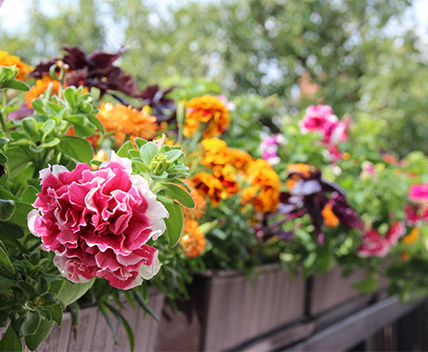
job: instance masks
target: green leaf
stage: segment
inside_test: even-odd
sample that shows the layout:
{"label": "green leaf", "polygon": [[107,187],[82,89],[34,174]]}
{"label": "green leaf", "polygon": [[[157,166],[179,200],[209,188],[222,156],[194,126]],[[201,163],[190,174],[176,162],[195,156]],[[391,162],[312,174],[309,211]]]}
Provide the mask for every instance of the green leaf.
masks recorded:
{"label": "green leaf", "polygon": [[15,273],[15,269],[12,264],[7,254],[1,246],[0,248],[0,265],[7,270],[10,274],[14,274]]}
{"label": "green leaf", "polygon": [[22,351],[23,347],[20,339],[18,335],[13,328],[11,324],[9,326],[2,338],[1,337],[0,344],[0,351]]}
{"label": "green leaf", "polygon": [[80,137],[88,137],[93,135],[96,129],[96,127],[90,122],[86,116],[82,115],[71,115],[64,118],[69,121],[73,124],[76,135]]}
{"label": "green leaf", "polygon": [[[29,212],[33,209],[32,205],[28,203],[19,201],[15,201],[15,211],[9,221],[8,225],[12,225],[9,223],[12,223],[18,225],[22,225],[26,226],[27,222],[27,216]],[[20,234],[23,231],[13,226],[13,230],[18,232],[18,233],[21,238]],[[3,226],[7,223],[1,223],[0,221],[0,228],[4,228]],[[9,230],[12,230],[12,227],[9,227]],[[14,236],[14,238],[18,238],[20,237]]]}
{"label": "green leaf", "polygon": [[39,145],[41,146],[30,145],[29,149],[31,149],[29,150],[35,153],[41,153],[43,150],[44,149],[43,146]]}
{"label": "green leaf", "polygon": [[103,303],[99,302],[98,305],[100,311],[104,318],[112,333],[115,343],[118,344],[118,341],[116,332],[106,309],[106,308]]}
{"label": "green leaf", "polygon": [[5,138],[1,138],[0,136],[0,148],[4,147],[7,143],[8,141],[9,140]]}
{"label": "green leaf", "polygon": [[15,202],[11,200],[8,200],[0,199],[0,220],[3,221],[9,220],[13,214],[15,210]]}
{"label": "green leaf", "polygon": [[29,138],[34,142],[38,142],[40,138],[37,126],[37,123],[35,119],[31,117],[27,117],[22,120],[22,127]]}
{"label": "green leaf", "polygon": [[30,87],[26,84],[23,82],[15,80],[14,80],[6,82],[2,85],[4,89],[5,88],[9,88],[21,91],[29,91],[30,89]]}
{"label": "green leaf", "polygon": [[99,119],[94,115],[90,114],[86,115],[89,121],[104,134],[105,134],[105,129],[103,125]]}
{"label": "green leaf", "polygon": [[195,208],[195,203],[191,195],[184,190],[178,186],[173,184],[162,184],[164,185],[162,186],[166,188],[167,195],[171,198],[176,200],[180,203],[187,208],[191,209]]}
{"label": "green leaf", "polygon": [[8,158],[1,152],[0,153],[0,164],[6,164],[8,162]]}
{"label": "green leaf", "polygon": [[71,315],[72,325],[75,330],[76,330],[79,328],[80,324],[81,313],[79,304],[77,302],[73,302],[73,303],[69,305],[69,307]]}
{"label": "green leaf", "polygon": [[139,149],[148,142],[148,141],[142,138],[138,137],[134,139],[134,143],[135,143],[138,149]]}
{"label": "green leaf", "polygon": [[130,326],[128,322],[125,318],[119,311],[109,304],[105,302],[105,305],[113,314],[122,324],[127,334],[131,352],[133,352],[135,347],[135,344],[134,335]]}
{"label": "green leaf", "polygon": [[93,159],[89,162],[94,165],[99,166],[102,164],[102,161],[94,159]]}
{"label": "green leaf", "polygon": [[357,282],[353,283],[352,286],[358,291],[364,294],[367,294],[372,293],[376,291],[378,286],[378,282],[376,278],[373,276],[368,277],[370,278]]}
{"label": "green leaf", "polygon": [[132,290],[132,294],[135,300],[140,306],[146,312],[152,317],[159,323],[160,322],[159,318],[156,314],[148,305],[143,299],[136,291]]}
{"label": "green leaf", "polygon": [[164,219],[166,225],[169,243],[171,247],[175,246],[178,242],[180,238],[182,232],[183,226],[183,217],[182,210],[180,205],[176,203],[172,204],[164,204],[165,207],[169,214],[169,217]]}
{"label": "green leaf", "polygon": [[42,115],[44,115],[46,114],[43,101],[41,98],[36,98],[31,101],[32,106],[35,111]]}
{"label": "green leaf", "polygon": [[144,163],[145,163],[149,166],[151,161],[155,155],[159,154],[159,150],[157,146],[153,142],[149,142],[145,144],[140,148],[140,156]]}
{"label": "green leaf", "polygon": [[22,200],[27,203],[31,203],[30,204],[34,203],[37,197],[37,193],[40,191],[35,187],[30,185],[24,191],[22,195]]}
{"label": "green leaf", "polygon": [[130,150],[134,150],[134,147],[131,141],[128,141],[124,143],[117,152],[116,154],[120,157],[129,157],[128,151]]}
{"label": "green leaf", "polygon": [[49,334],[51,332],[53,325],[53,321],[49,321],[45,319],[42,319],[39,326],[37,330],[34,334],[27,336],[25,336],[25,342],[27,346],[31,351],[35,351],[41,344]]}
{"label": "green leaf", "polygon": [[59,146],[62,152],[66,155],[78,161],[83,162],[89,162],[93,157],[93,150],[90,144],[87,140],[78,137],[70,136],[63,136]]}
{"label": "green leaf", "polygon": [[15,65],[13,66],[0,66],[0,83],[7,83],[7,82],[15,79],[19,71],[19,70]]}
{"label": "green leaf", "polygon": [[173,162],[179,158],[181,156],[185,154],[180,150],[172,150],[167,152],[163,153],[166,155],[167,155],[169,161]]}
{"label": "green leaf", "polygon": [[61,326],[62,322],[63,314],[63,310],[61,306],[61,304],[55,304],[57,305],[50,306],[47,308],[51,311],[52,315],[52,319],[56,322],[58,326]]}
{"label": "green leaf", "polygon": [[74,87],[67,87],[64,91],[64,96],[68,103],[70,107],[73,107],[74,105],[75,90]]}
{"label": "green leaf", "polygon": [[43,133],[42,139],[44,140],[47,136],[48,135],[52,132],[55,126],[55,121],[53,120],[49,120],[45,122],[44,122],[41,128],[41,129]]}
{"label": "green leaf", "polygon": [[95,279],[93,279],[85,283],[73,283],[65,281],[58,294],[57,295],[57,299],[62,302],[65,307],[76,301],[81,297],[94,285]]}
{"label": "green leaf", "polygon": [[[11,238],[20,238],[24,237],[24,233],[20,226],[16,224],[9,222],[0,222],[0,233],[2,233],[7,236]],[[19,222],[22,224],[24,222]],[[26,222],[25,221],[24,224],[26,224]]]}
{"label": "green leaf", "polygon": [[60,143],[60,140],[57,138],[53,138],[41,144],[41,148],[52,148]]}
{"label": "green leaf", "polygon": [[32,311],[28,310],[23,314],[16,320],[12,322],[15,328],[20,331],[21,334],[25,336],[35,334],[39,326],[41,321],[41,317],[39,312],[35,310],[36,311]]}

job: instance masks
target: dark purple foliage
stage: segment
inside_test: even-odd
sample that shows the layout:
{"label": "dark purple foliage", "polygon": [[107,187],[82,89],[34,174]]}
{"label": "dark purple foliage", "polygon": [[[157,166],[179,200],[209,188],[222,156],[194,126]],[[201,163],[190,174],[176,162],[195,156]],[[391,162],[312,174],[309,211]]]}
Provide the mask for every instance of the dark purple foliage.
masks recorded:
{"label": "dark purple foliage", "polygon": [[83,85],[89,88],[94,87],[100,89],[102,95],[115,91],[121,92],[131,96],[136,96],[138,91],[136,83],[132,75],[126,74],[121,68],[112,65],[124,52],[123,48],[115,54],[111,54],[95,51],[90,55],[86,55],[81,49],[74,47],[63,47],[66,52],[63,58],[59,58],[38,64],[31,74],[32,77],[40,78],[49,73],[49,68],[59,60],[68,65],[70,72],[66,75],[65,82],[68,85],[78,86]]}
{"label": "dark purple foliage", "polygon": [[[296,180],[296,174],[298,179],[290,192],[282,192],[279,197],[280,201],[276,213],[267,215],[263,220],[263,231],[258,229],[259,237],[262,233],[266,239],[276,235],[281,239],[288,241],[291,237],[291,232],[285,232],[280,229],[280,225],[290,220],[301,217],[307,214],[310,218],[315,229],[315,234],[319,243],[322,244],[324,240],[324,234],[322,230],[324,223],[324,219],[322,213],[326,205],[330,203],[332,206],[332,211],[339,220],[341,224],[348,227],[363,230],[363,225],[358,214],[349,204],[346,200],[346,195],[344,190],[338,185],[332,182],[323,180],[320,170],[316,170],[308,176],[300,173],[290,173],[289,176]],[[268,226],[267,219],[280,216],[279,215],[283,217]]]}
{"label": "dark purple foliage", "polygon": [[174,100],[166,97],[166,95],[172,91],[177,87],[173,86],[165,90],[161,90],[158,85],[153,85],[148,87],[137,96],[143,99],[145,105],[149,105],[153,109],[152,114],[157,117],[158,121],[165,121],[174,118],[176,113],[176,108]]}

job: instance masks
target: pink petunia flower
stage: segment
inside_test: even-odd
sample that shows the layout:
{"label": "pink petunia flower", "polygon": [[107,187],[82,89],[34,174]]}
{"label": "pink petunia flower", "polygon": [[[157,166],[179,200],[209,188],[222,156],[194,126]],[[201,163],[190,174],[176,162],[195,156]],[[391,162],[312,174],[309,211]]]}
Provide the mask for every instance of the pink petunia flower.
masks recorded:
{"label": "pink petunia flower", "polygon": [[111,162],[104,162],[97,171],[92,171],[87,164],[78,164],[72,172],[62,166],[56,165],[40,171],[42,189],[33,205],[35,209],[28,214],[28,226],[32,234],[42,239],[42,250],[55,251],[54,263],[65,277],[74,282],[85,282],[97,276],[106,278],[112,286],[123,289],[128,289],[140,285],[143,279],[149,279],[157,273],[160,267],[157,249],[146,244],[148,240],[158,238],[165,230],[164,218],[168,217],[168,213],[163,205],[156,199],[156,195],[150,191],[147,181],[139,175],[131,175],[132,164],[129,159],[119,157],[113,152]]}
{"label": "pink petunia flower", "polygon": [[328,149],[330,154],[330,158],[333,162],[337,162],[341,157],[342,154],[339,149],[338,144],[348,141],[348,129],[352,121],[348,118],[342,121],[334,114],[332,108],[327,105],[310,105],[307,109],[305,114],[299,124],[302,133],[317,131],[322,137],[322,142]]}
{"label": "pink petunia flower", "polygon": [[397,244],[398,240],[405,234],[406,229],[404,223],[396,221],[388,230],[384,236],[381,236],[378,231],[379,230],[373,229],[369,230],[364,233],[362,242],[357,251],[360,257],[385,257],[393,246]]}
{"label": "pink petunia flower", "polygon": [[383,237],[379,233],[376,229],[372,229],[367,231],[363,235],[363,239],[362,243],[358,249],[358,255],[361,257],[371,257],[375,256],[380,257],[385,257],[389,251],[389,246]]}

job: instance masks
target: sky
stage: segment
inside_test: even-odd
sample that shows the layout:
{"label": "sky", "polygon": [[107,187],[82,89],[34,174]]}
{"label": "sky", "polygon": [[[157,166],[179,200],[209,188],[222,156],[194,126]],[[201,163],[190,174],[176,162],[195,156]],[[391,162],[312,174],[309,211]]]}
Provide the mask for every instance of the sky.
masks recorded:
{"label": "sky", "polygon": [[[30,6],[34,0],[0,0],[0,28],[7,31],[14,32],[18,31],[26,25],[27,14]],[[405,27],[411,27],[415,26],[418,34],[423,44],[428,44],[428,0],[412,0],[412,6],[408,11]],[[58,1],[54,0],[40,0],[40,4],[42,11],[48,15],[55,15],[58,9]],[[161,10],[166,10],[169,5],[176,4],[176,0],[149,0]],[[74,0],[62,0],[61,5],[73,4]],[[397,30],[397,26],[391,26],[391,31]]]}

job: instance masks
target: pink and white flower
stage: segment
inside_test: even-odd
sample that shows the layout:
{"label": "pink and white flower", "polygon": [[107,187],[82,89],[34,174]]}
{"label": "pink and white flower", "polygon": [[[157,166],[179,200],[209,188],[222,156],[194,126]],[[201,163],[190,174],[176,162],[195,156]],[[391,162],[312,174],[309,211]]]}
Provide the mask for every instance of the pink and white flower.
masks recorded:
{"label": "pink and white flower", "polygon": [[400,221],[396,221],[387,231],[384,236],[381,236],[377,229],[371,229],[367,231],[363,234],[363,239],[361,244],[358,249],[358,255],[361,257],[385,257],[389,252],[392,247],[396,245],[401,237],[405,235],[406,229],[404,223]]}
{"label": "pink and white flower", "polygon": [[273,136],[267,137],[262,140],[261,147],[262,159],[266,160],[272,167],[280,163],[280,159],[278,155],[279,147],[285,143],[285,139],[283,135],[278,133]]}
{"label": "pink and white flower", "polygon": [[103,162],[98,170],[92,172],[88,164],[78,164],[72,172],[61,166],[55,165],[40,172],[42,189],[33,205],[35,209],[28,214],[28,226],[32,234],[42,239],[42,249],[56,252],[54,262],[64,276],[74,282],[85,282],[97,276],[106,278],[112,286],[123,289],[129,289],[138,285],[145,279],[149,279],[157,273],[160,267],[157,249],[146,244],[150,239],[156,240],[165,230],[164,218],[168,217],[168,213],[163,205],[156,199],[156,195],[150,191],[147,181],[139,175],[131,175],[132,164],[129,159],[119,157],[112,152],[111,162]]}

